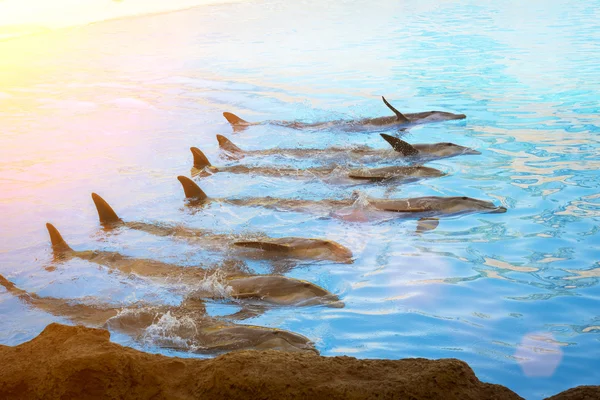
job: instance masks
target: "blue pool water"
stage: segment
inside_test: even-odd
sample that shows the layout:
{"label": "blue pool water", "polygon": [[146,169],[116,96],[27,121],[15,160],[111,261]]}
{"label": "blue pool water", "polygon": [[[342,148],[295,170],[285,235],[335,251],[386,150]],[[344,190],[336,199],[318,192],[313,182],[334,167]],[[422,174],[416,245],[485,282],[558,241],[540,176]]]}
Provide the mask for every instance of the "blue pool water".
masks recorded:
{"label": "blue pool water", "polygon": [[[352,248],[356,257],[354,264],[302,263],[287,275],[310,280],[340,295],[346,308],[278,308],[245,322],[287,329],[312,338],[323,356],[348,355],[363,358],[454,357],[468,362],[481,380],[505,385],[527,399],[539,399],[577,385],[599,384],[600,334],[600,172],[600,59],[600,17],[596,1],[455,2],[429,1],[252,2],[207,6],[172,13],[116,20],[0,42],[0,213],[0,272],[24,289],[43,295],[124,304],[139,300],[176,305],[186,293],[145,279],[113,273],[83,261],[53,264],[44,222],[53,222],[75,249],[104,249],[193,266],[222,258],[186,242],[130,231],[109,234],[100,230],[90,194],[93,190],[107,199],[124,219],[178,223],[233,233],[259,230],[273,236],[327,237]],[[436,230],[415,236],[415,221],[346,222],[321,216],[215,204],[195,214],[185,207],[177,175],[191,173],[190,145],[200,147],[216,165],[223,165],[214,135],[223,133],[242,148],[357,146],[387,147],[376,132],[302,131],[263,124],[235,134],[220,113],[227,110],[252,121],[276,119],[312,122],[388,115],[381,94],[403,112],[441,110],[467,114],[467,120],[417,126],[404,135],[410,143],[452,142],[482,151],[480,156],[462,156],[427,163],[449,175],[408,184],[334,185],[329,182],[219,173],[198,182],[211,197],[273,196],[308,199],[345,198],[358,189],[372,197],[469,196],[492,201],[509,209],[506,214],[477,214],[442,220]],[[35,337],[50,321],[69,322],[31,308],[0,289],[0,344],[15,345]],[[243,161],[257,165],[316,166],[320,160],[293,160],[283,156]],[[161,350],[150,341],[139,343],[115,333],[111,340],[148,351],[190,356]],[[209,305],[210,314],[221,315],[236,311],[236,306],[217,301]],[[268,274],[272,264],[252,260],[251,269]],[[392,165],[385,160],[371,166]]]}

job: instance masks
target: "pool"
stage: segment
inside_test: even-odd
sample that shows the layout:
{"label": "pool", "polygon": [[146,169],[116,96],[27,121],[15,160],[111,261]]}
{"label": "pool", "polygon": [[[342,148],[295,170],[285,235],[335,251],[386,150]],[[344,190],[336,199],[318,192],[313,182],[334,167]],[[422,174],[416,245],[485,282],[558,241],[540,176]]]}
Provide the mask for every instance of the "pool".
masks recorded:
{"label": "pool", "polygon": [[[600,175],[598,114],[600,110],[600,24],[596,2],[448,2],[440,0],[415,2],[288,2],[278,1],[209,5],[175,12],[113,20],[0,42],[0,169],[1,173],[0,272],[28,291],[87,302],[179,304],[185,290],[138,277],[114,273],[82,260],[54,263],[44,223],[53,222],[73,248],[111,250],[129,255],[192,266],[220,260],[224,255],[185,241],[129,230],[108,232],[101,229],[89,193],[99,192],[126,220],[180,224],[226,233],[263,232],[273,236],[328,237],[354,250],[354,263],[300,262],[285,275],[314,282],[339,295],[346,307],[275,308],[244,323],[283,328],[309,337],[324,356],[348,355],[361,358],[454,357],[468,362],[481,380],[505,385],[525,398],[538,399],[578,385],[599,383]],[[235,133],[221,114],[227,110],[250,120],[298,120],[306,122],[374,117],[391,113],[380,101],[382,94],[402,112],[437,110],[466,114],[468,119],[416,126],[402,135],[410,143],[454,142],[483,153],[432,161],[425,165],[444,171],[446,176],[399,185],[391,183],[349,185],[316,178],[305,180],[254,175],[219,173],[196,182],[212,197],[283,197],[305,199],[347,198],[356,190],[373,197],[468,196],[494,202],[509,209],[505,214],[477,214],[441,219],[437,229],[417,235],[415,220],[397,219],[355,222],[321,216],[214,203],[198,212],[186,207],[177,175],[190,175],[192,145],[202,149],[215,166],[232,163],[220,157],[216,135],[225,135],[243,149],[346,146],[388,147],[377,132],[307,131],[262,124]],[[34,338],[49,322],[65,320],[26,306],[0,288],[0,344],[15,345]],[[241,161],[251,166],[316,168],[324,160],[278,156]],[[187,357],[195,355],[161,349],[149,338],[141,343],[114,332],[112,341],[147,351]],[[237,312],[238,306],[217,301],[208,303],[209,313],[219,316]],[[276,264],[252,259],[247,266],[257,273],[269,273]],[[385,158],[369,166],[395,165]]]}

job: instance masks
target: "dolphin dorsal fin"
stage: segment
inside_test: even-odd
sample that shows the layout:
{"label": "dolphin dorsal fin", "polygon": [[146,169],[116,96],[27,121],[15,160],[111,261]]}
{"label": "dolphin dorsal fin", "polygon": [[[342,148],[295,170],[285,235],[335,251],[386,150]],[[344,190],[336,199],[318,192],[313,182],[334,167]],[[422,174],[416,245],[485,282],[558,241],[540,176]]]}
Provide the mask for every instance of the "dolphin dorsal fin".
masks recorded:
{"label": "dolphin dorsal fin", "polygon": [[268,241],[262,241],[258,240],[256,241],[245,241],[235,242],[234,245],[242,247],[250,248],[254,248],[266,251],[287,252],[293,249],[290,245],[284,244],[275,243]]}
{"label": "dolphin dorsal fin", "polygon": [[404,122],[409,122],[409,119],[404,115],[396,109],[386,100],[384,96],[382,96],[382,99],[385,105],[392,110],[395,114],[397,118],[397,121]]}
{"label": "dolphin dorsal fin", "polygon": [[97,210],[100,222],[102,225],[117,223],[122,221],[116,213],[108,203],[101,197],[97,193],[92,193],[91,195]]}
{"label": "dolphin dorsal fin", "polygon": [[47,222],[46,226],[49,233],[53,250],[56,253],[60,253],[69,251],[73,251],[64,240],[58,230],[51,224]]}
{"label": "dolphin dorsal fin", "polygon": [[245,152],[244,151],[234,144],[228,139],[225,136],[221,135],[216,135],[219,145],[220,149],[221,149],[228,152],[236,154],[242,154]]}
{"label": "dolphin dorsal fin", "polygon": [[408,143],[396,137],[385,134],[380,134],[382,138],[388,142],[392,147],[396,151],[401,153],[405,156],[410,156],[418,154],[419,152],[418,150]]}
{"label": "dolphin dorsal fin", "polygon": [[177,178],[183,187],[186,198],[197,200],[204,200],[208,198],[208,197],[195,182],[188,178],[184,176],[178,176]]}
{"label": "dolphin dorsal fin", "polygon": [[194,168],[201,169],[211,166],[211,164],[203,152],[199,149],[195,147],[191,147],[190,149],[193,155],[193,164]]}
{"label": "dolphin dorsal fin", "polygon": [[223,115],[231,125],[247,125],[251,124],[249,122],[244,120],[236,115],[232,113],[227,112],[223,112]]}

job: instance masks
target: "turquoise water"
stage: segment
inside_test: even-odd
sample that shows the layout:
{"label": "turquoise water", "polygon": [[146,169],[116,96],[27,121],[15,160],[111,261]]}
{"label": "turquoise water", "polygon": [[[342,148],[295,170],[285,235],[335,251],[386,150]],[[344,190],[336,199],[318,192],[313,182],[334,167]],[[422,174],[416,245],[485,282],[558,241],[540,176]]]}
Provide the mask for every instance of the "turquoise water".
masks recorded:
{"label": "turquoise water", "polygon": [[[502,384],[529,399],[538,399],[581,384],[597,384],[600,380],[599,250],[600,192],[599,188],[600,30],[597,2],[464,2],[458,5],[443,1],[407,2],[281,2],[214,5],[166,14],[104,22],[0,43],[0,59],[1,193],[0,272],[25,289],[44,295],[123,304],[139,300],[176,304],[185,293],[144,279],[116,274],[80,260],[53,265],[44,222],[53,222],[74,249],[112,249],[126,254],[191,265],[220,259],[191,244],[132,231],[109,234],[100,230],[90,194],[93,190],[107,199],[124,219],[180,223],[225,232],[262,231],[274,236],[328,237],[352,248],[356,257],[354,264],[304,263],[287,274],[320,284],[343,298],[346,308],[277,308],[246,322],[288,329],[310,337],[324,356],[347,355],[364,358],[454,357],[468,362],[481,380]],[[269,196],[311,199],[348,197],[356,189],[374,197],[469,196],[492,201],[509,209],[506,214],[476,214],[442,220],[436,230],[417,236],[414,221],[351,223],[320,216],[214,204],[198,214],[185,207],[177,175],[190,175],[192,145],[201,148],[216,165],[227,163],[220,159],[215,134],[224,134],[244,149],[367,145],[384,149],[387,145],[375,132],[301,131],[266,125],[235,133],[220,114],[229,110],[249,120],[296,119],[307,122],[388,115],[378,96],[383,95],[402,111],[415,112],[433,109],[467,114],[467,120],[417,126],[404,135],[410,143],[452,142],[480,150],[482,155],[451,158],[427,163],[449,175],[404,185],[335,185],[315,179],[308,181],[222,173],[198,182],[211,197]],[[25,306],[0,288],[0,344],[14,345],[33,338],[51,321],[66,321]],[[318,161],[277,157],[243,161],[260,165],[316,166]],[[141,344],[115,333],[113,341],[154,352],[164,352],[149,342]],[[234,305],[215,303],[208,306],[214,316],[236,311]],[[257,273],[267,273],[273,265],[254,261],[249,264]]]}

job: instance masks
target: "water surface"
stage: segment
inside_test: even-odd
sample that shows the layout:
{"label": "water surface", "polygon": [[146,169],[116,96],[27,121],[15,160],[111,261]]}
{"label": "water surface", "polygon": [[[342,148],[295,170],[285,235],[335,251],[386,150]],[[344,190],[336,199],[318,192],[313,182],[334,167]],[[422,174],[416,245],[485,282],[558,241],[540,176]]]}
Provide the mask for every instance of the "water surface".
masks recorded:
{"label": "water surface", "polygon": [[[118,274],[82,261],[53,264],[44,222],[52,221],[75,249],[105,249],[187,265],[208,263],[224,257],[182,241],[130,231],[108,233],[100,230],[90,194],[93,190],[107,199],[124,219],[178,223],[232,233],[261,231],[273,236],[328,237],[353,249],[357,258],[353,264],[303,263],[287,275],[310,280],[341,296],[346,308],[277,308],[246,322],[288,329],[310,337],[324,356],[347,355],[364,358],[453,357],[469,362],[480,379],[507,386],[526,398],[538,399],[580,384],[598,384],[600,317],[598,310],[600,192],[599,188],[600,32],[597,3],[593,2],[464,2],[459,5],[444,1],[372,2],[254,2],[208,6],[171,13],[103,22],[0,43],[0,213],[0,272],[23,288],[43,295],[124,304],[140,300],[177,305],[185,291],[136,277]],[[415,236],[415,220],[354,223],[305,214],[215,204],[196,213],[185,207],[177,175],[190,175],[192,145],[201,148],[216,165],[228,163],[220,158],[215,134],[224,134],[244,149],[367,145],[384,149],[387,145],[377,133],[309,132],[265,125],[234,133],[220,113],[230,110],[249,120],[296,119],[307,122],[388,115],[378,96],[385,95],[400,111],[415,112],[434,109],[467,114],[467,120],[413,127],[404,137],[414,143],[452,142],[482,151],[482,155],[451,158],[427,163],[449,175],[400,186],[392,184],[341,186],[315,179],[307,181],[219,173],[200,182],[210,197],[272,196],[309,199],[348,197],[356,188],[373,197],[468,196],[489,200],[509,208],[506,214],[484,214],[442,219],[437,230]],[[0,344],[15,345],[35,337],[49,322],[64,320],[27,307],[0,288]],[[244,162],[260,165],[319,166],[319,160],[297,160],[275,157]],[[113,341],[154,352],[170,353],[155,347],[150,336],[143,345],[115,333]],[[220,315],[237,311],[234,305],[216,302],[209,305],[210,313]],[[274,265],[253,260],[249,266],[258,273],[268,273]],[[371,166],[391,165],[383,160]]]}

